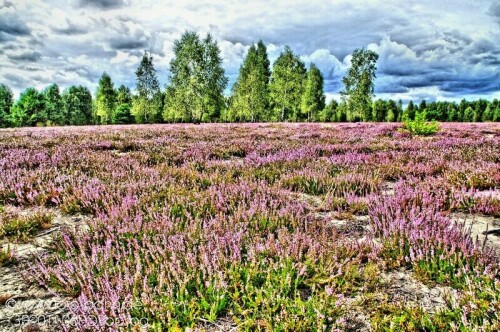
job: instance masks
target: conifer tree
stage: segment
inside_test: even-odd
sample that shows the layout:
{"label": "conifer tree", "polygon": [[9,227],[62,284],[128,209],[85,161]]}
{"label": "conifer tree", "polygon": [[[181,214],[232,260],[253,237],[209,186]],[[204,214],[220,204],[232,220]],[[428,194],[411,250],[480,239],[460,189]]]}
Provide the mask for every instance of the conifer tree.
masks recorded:
{"label": "conifer tree", "polygon": [[63,92],[62,96],[64,108],[65,115],[67,116],[67,124],[72,125],[86,125],[92,123],[92,96],[90,92],[86,87],[80,86],[72,86]]}
{"label": "conifer tree", "polygon": [[47,115],[48,124],[57,125],[62,125],[66,124],[66,116],[64,110],[63,103],[59,88],[57,84],[50,84],[42,93],[44,97],[45,108]]}
{"label": "conifer tree", "polygon": [[117,93],[116,102],[116,106],[115,110],[113,114],[112,123],[117,124],[126,124],[133,123],[133,117],[131,113],[132,103],[132,96],[129,88],[123,85],[118,88]]}
{"label": "conifer tree", "polygon": [[42,94],[38,92],[35,88],[29,87],[23,92],[21,94],[19,98],[12,108],[11,115],[12,120],[15,125],[20,126],[25,126],[44,125],[47,120],[47,115],[45,108],[44,98]]}
{"label": "conifer tree", "polygon": [[142,59],[136,71],[136,84],[137,98],[134,99],[132,109],[131,111],[133,115],[138,123],[149,123],[159,121],[159,115],[161,112],[161,98],[159,82],[157,76],[153,63],[153,57],[149,52],[144,52]]}
{"label": "conifer tree", "polygon": [[3,84],[0,84],[0,127],[7,127],[11,125],[11,110],[13,103],[13,94],[11,89],[7,86]]}
{"label": "conifer tree", "polygon": [[96,94],[96,114],[101,124],[106,124],[111,123],[113,118],[114,112],[116,105],[116,92],[112,81],[110,76],[104,71],[99,81],[98,88]]}

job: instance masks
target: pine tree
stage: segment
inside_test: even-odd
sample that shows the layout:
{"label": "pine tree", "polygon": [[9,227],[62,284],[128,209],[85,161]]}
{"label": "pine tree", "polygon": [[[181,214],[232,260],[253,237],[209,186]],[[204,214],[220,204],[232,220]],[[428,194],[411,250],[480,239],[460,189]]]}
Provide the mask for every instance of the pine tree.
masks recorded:
{"label": "pine tree", "polygon": [[407,106],[406,111],[406,115],[408,119],[413,120],[414,120],[416,112],[416,110],[414,104],[412,100],[410,100]]}
{"label": "pine tree", "polygon": [[44,125],[47,120],[47,114],[45,110],[45,106],[44,99],[43,95],[34,88],[30,87],[25,90],[20,96],[18,100],[12,108],[11,115],[13,121],[15,125],[20,126],[25,126]]}
{"label": "pine tree", "polygon": [[153,63],[153,59],[152,55],[145,52],[136,71],[136,89],[138,96],[134,99],[132,109],[131,111],[138,123],[150,123],[158,121],[161,110],[161,98],[159,82],[157,76]]}
{"label": "pine tree", "polygon": [[11,110],[13,103],[13,94],[10,88],[4,84],[0,84],[0,127],[7,127],[11,125]]}
{"label": "pine tree", "polygon": [[385,120],[387,122],[394,122],[396,118],[396,117],[392,108],[389,108],[386,115]]}
{"label": "pine tree", "polygon": [[401,118],[403,114],[403,103],[401,99],[400,98],[397,104],[397,114],[396,112],[394,121],[398,122],[401,121]]}
{"label": "pine tree", "polygon": [[349,113],[349,118],[355,121],[357,120],[370,121],[371,119],[372,107],[372,99],[374,95],[374,81],[376,77],[376,63],[378,59],[378,54],[372,51],[363,49],[356,49],[352,55],[351,66],[343,80],[346,89],[340,93],[347,102]]}
{"label": "pine tree", "polygon": [[488,122],[493,120],[493,111],[490,104],[488,104],[482,116],[481,120],[484,122]]}
{"label": "pine tree", "polygon": [[62,96],[65,113],[67,117],[67,124],[72,125],[86,125],[92,123],[92,96],[90,92],[86,87],[80,86],[72,86],[63,92]]}
{"label": "pine tree", "polygon": [[466,122],[470,122],[474,121],[474,113],[475,113],[474,109],[470,106],[469,106],[465,109],[464,114],[463,121]]}
{"label": "pine tree", "polygon": [[115,124],[128,124],[133,123],[133,118],[131,114],[131,105],[129,104],[120,104],[116,109],[113,114],[112,123]]}
{"label": "pine tree", "polygon": [[284,50],[275,62],[273,66],[269,88],[270,92],[270,99],[275,112],[275,119],[282,121],[289,120],[296,120],[300,111],[301,99],[304,89],[304,84],[306,77],[306,69],[304,64],[296,54],[286,45]]}
{"label": "pine tree", "polygon": [[114,85],[110,77],[105,71],[101,77],[99,81],[97,90],[96,95],[96,114],[100,124],[106,124],[111,123],[116,105],[116,92],[114,89]]}
{"label": "pine tree", "polygon": [[121,105],[122,104],[126,104],[131,105],[132,103],[132,96],[131,92],[129,88],[123,85],[121,85],[117,90],[116,102],[117,106]]}
{"label": "pine tree", "polygon": [[450,104],[447,112],[448,116],[448,121],[453,122],[458,121],[459,119],[459,113],[458,109],[455,104]]}
{"label": "pine tree", "polygon": [[372,110],[372,116],[370,117],[373,121],[380,122],[384,121],[387,115],[387,111],[386,104],[384,100],[378,99],[373,103]]}
{"label": "pine tree", "polygon": [[496,122],[500,122],[500,106],[496,106],[495,111],[494,110],[492,120]]}
{"label": "pine tree", "polygon": [[64,112],[63,102],[61,97],[59,88],[57,84],[50,84],[42,93],[44,97],[45,105],[45,109],[47,113],[48,124],[62,125],[66,124],[66,116]]}
{"label": "pine tree", "polygon": [[302,96],[301,107],[301,113],[308,121],[312,121],[316,120],[319,113],[321,111],[325,108],[324,81],[321,71],[316,67],[314,63],[311,63],[309,70],[307,74],[307,80],[305,86],[304,92]]}
{"label": "pine tree", "polygon": [[419,105],[419,111],[422,112],[426,111],[428,109],[427,106],[425,99],[422,99]]}
{"label": "pine tree", "polygon": [[342,101],[338,107],[337,110],[336,121],[339,122],[344,122],[348,121],[348,114],[347,116],[348,110],[348,106],[346,102],[344,101]]}
{"label": "pine tree", "polygon": [[116,103],[116,107],[113,113],[112,122],[114,124],[129,124],[134,122],[134,119],[131,113],[132,103],[132,95],[129,88],[123,85],[121,85],[117,90]]}

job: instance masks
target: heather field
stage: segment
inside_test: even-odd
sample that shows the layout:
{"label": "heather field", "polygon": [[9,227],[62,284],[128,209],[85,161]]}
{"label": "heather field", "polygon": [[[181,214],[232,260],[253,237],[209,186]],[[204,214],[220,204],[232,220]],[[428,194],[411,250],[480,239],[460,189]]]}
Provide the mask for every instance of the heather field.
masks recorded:
{"label": "heather field", "polygon": [[0,132],[0,330],[105,331],[500,331],[500,123],[444,124],[437,134],[425,137],[411,136],[395,124],[354,123],[350,124],[245,124],[155,125],[43,128],[25,128]]}

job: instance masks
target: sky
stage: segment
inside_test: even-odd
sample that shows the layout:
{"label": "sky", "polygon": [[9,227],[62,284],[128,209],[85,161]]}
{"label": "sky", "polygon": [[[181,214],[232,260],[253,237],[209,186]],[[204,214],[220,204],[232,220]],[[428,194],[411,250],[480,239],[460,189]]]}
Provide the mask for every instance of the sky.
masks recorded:
{"label": "sky", "polygon": [[105,70],[112,78],[116,87],[123,84],[133,89],[135,85],[135,71],[144,51],[151,51],[162,87],[169,82],[169,63],[173,56],[173,43],[185,30],[194,30],[202,36],[210,32],[218,41],[225,71],[229,79],[228,93],[237,76],[240,66],[250,46],[261,38],[265,43],[272,63],[287,44],[307,63],[314,62],[324,74],[327,98],[339,99],[343,78],[350,63],[350,55],[354,49],[363,47],[377,52],[379,56],[375,92],[376,98],[411,100],[452,100],[486,98],[500,98],[500,1],[466,0],[348,1],[238,0],[219,1],[85,0],[0,0],[0,82],[9,86],[16,95],[29,86],[41,89],[54,82],[63,89],[71,85],[84,85],[94,92],[100,77]]}

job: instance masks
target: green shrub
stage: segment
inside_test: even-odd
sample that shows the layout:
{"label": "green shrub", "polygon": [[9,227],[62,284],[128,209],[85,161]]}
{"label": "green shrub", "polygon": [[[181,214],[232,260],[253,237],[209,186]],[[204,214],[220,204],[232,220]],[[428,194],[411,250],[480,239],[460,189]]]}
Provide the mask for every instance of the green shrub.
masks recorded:
{"label": "green shrub", "polygon": [[413,121],[407,118],[403,120],[403,127],[408,130],[411,134],[415,135],[419,135],[426,136],[431,135],[437,132],[440,128],[439,124],[434,120],[430,122],[426,122],[426,112],[417,112]]}
{"label": "green shrub", "polygon": [[0,239],[7,238],[20,242],[26,242],[42,230],[47,229],[51,227],[54,216],[50,213],[38,212],[34,214],[26,216],[2,216],[0,219]]}
{"label": "green shrub", "polygon": [[7,266],[15,262],[16,260],[14,253],[8,245],[5,249],[1,248],[0,249],[0,267]]}

